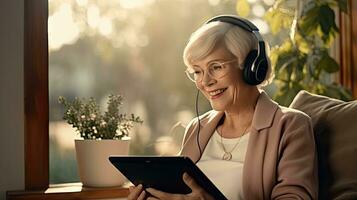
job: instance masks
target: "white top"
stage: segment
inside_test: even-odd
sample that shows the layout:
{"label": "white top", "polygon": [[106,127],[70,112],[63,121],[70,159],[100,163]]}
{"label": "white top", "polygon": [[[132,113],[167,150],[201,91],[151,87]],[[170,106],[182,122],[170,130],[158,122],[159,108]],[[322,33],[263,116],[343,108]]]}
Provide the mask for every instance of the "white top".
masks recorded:
{"label": "white top", "polygon": [[[221,138],[221,137],[216,130],[212,136],[203,152],[201,159],[198,161],[197,165],[216,186],[229,200],[243,200],[242,187],[242,174],[246,151],[248,145],[249,133],[243,135],[241,139],[239,138]],[[221,141],[222,141],[224,145],[226,150],[232,154],[232,159],[228,161],[221,159],[224,153]],[[239,140],[239,143],[232,152],[232,150]]]}

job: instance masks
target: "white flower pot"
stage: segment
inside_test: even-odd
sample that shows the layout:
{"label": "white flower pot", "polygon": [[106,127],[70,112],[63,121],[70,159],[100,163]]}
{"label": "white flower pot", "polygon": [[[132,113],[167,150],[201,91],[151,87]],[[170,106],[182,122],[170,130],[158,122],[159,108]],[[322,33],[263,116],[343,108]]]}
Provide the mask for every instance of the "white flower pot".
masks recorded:
{"label": "white flower pot", "polygon": [[112,165],[108,159],[109,155],[128,155],[129,149],[129,140],[75,140],[75,145],[77,162],[80,179],[84,187],[113,187],[122,185],[126,180],[124,176]]}

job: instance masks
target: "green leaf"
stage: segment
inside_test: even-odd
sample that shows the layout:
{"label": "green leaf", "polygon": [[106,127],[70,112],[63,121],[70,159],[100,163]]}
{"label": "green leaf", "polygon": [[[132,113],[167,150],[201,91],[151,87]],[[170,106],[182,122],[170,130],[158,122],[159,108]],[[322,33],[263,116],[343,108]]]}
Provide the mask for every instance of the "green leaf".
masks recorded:
{"label": "green leaf", "polygon": [[302,31],[306,34],[309,35],[318,27],[319,23],[318,17],[319,15],[319,7],[311,7],[313,8],[309,9],[299,22],[299,26]]}
{"label": "green leaf", "polygon": [[283,44],[278,47],[277,46],[272,49],[270,59],[271,57],[271,62],[275,72],[278,73],[285,63],[292,58],[291,57],[293,56],[291,52],[292,52],[292,44],[290,40],[285,40]]}
{"label": "green leaf", "polygon": [[280,84],[280,88],[278,93],[274,96],[274,100],[278,102],[280,104],[284,106],[289,106],[292,101],[298,92],[304,88],[298,83],[296,82],[291,82],[291,85],[287,84]]}
{"label": "green leaf", "polygon": [[348,89],[343,87],[344,86],[339,85],[339,89],[338,87],[340,94],[341,100],[346,101],[350,101],[354,100],[352,93],[352,91]]}
{"label": "green leaf", "polygon": [[299,51],[306,54],[310,52],[311,48],[311,44],[308,42],[307,37],[303,37],[300,32],[297,32],[295,35],[294,40],[297,47]]}
{"label": "green leaf", "polygon": [[297,59],[295,56],[294,52],[290,50],[290,51],[281,52],[278,56],[275,66],[275,72],[279,73],[280,70],[284,68],[292,62]]}
{"label": "green leaf", "polygon": [[330,57],[326,51],[325,50],[322,54],[322,57],[320,61],[318,62],[317,66],[322,69],[328,73],[333,73],[338,72],[339,68],[339,66],[337,62],[331,57]]}
{"label": "green leaf", "polygon": [[333,10],[327,5],[325,4],[320,7],[318,19],[319,19],[319,23],[322,31],[325,35],[333,34],[333,32],[339,31],[335,22],[335,14]]}
{"label": "green leaf", "polygon": [[303,81],[305,76],[304,69],[304,68],[306,61],[306,54],[300,53],[297,60],[297,64],[295,69],[294,70],[294,78],[292,78],[296,81]]}
{"label": "green leaf", "polygon": [[277,9],[269,9],[266,13],[264,17],[264,19],[268,22],[272,34],[276,34],[282,30],[283,29],[289,29],[292,23],[294,15],[293,11],[288,11],[290,10],[279,8],[275,8]]}

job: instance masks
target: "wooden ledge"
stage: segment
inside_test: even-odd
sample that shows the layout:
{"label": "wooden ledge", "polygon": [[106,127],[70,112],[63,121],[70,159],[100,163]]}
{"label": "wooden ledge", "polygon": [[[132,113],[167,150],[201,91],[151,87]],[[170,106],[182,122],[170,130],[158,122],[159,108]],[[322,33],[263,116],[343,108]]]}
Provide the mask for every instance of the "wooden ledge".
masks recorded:
{"label": "wooden ledge", "polygon": [[121,187],[101,188],[91,188],[83,187],[81,183],[69,183],[67,184],[57,184],[51,185],[47,190],[37,191],[8,191],[6,195],[8,200],[36,200],[40,199],[49,200],[63,200],[86,199],[96,199],[117,198],[126,198],[129,193],[128,186],[129,188],[129,184],[125,184],[125,185]]}

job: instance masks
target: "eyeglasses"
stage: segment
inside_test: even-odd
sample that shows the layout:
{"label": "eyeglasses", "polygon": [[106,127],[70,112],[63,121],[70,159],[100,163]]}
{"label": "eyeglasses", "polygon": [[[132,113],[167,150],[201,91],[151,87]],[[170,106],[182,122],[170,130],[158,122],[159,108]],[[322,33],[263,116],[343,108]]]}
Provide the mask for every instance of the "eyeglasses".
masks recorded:
{"label": "eyeglasses", "polygon": [[[224,65],[238,61],[235,59],[233,60],[232,60],[224,62],[213,62],[209,64],[208,69],[208,73],[212,78],[217,79],[221,78],[226,75],[229,71],[229,68]],[[200,68],[188,68],[185,72],[189,79],[194,82],[201,82],[204,76],[204,70],[203,70]]]}

